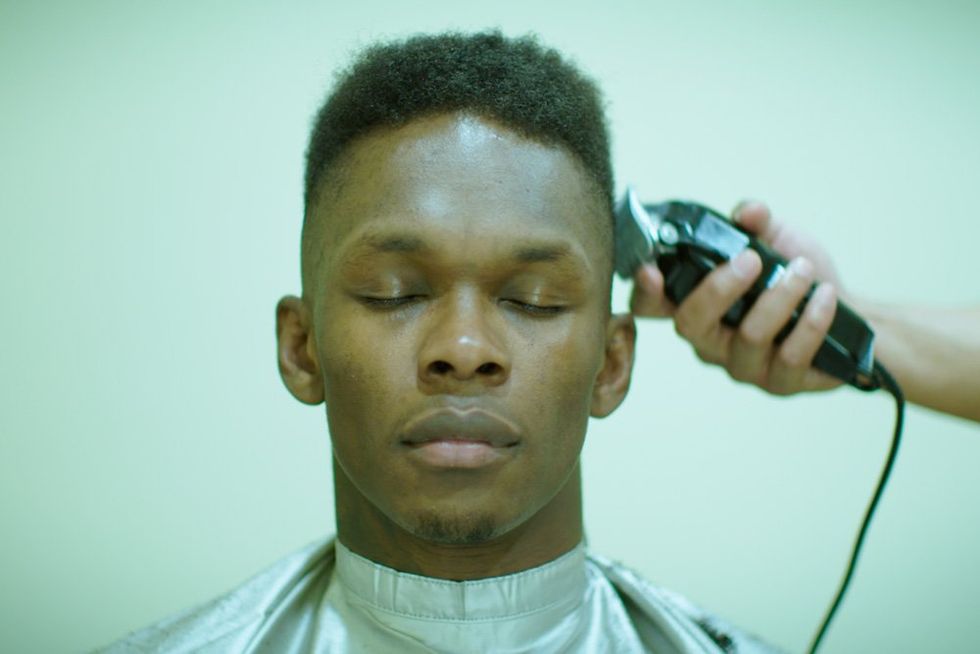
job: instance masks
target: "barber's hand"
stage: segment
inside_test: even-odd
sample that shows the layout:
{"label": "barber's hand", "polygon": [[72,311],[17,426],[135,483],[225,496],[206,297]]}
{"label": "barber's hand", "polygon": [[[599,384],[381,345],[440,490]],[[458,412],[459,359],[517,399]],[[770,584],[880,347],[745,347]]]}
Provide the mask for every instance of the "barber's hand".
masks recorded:
{"label": "barber's hand", "polygon": [[[758,202],[744,202],[735,209],[732,217],[738,225],[760,238],[791,263],[776,285],[763,292],[737,328],[732,328],[720,322],[725,313],[751,286],[761,272],[761,261],[757,253],[747,250],[731,261],[715,268],[677,307],[664,294],[664,279],[654,263],[646,264],[637,270],[631,302],[631,311],[638,316],[672,317],[678,334],[690,342],[701,360],[724,367],[733,379],[753,384],[771,393],[785,395],[805,391],[828,389],[840,385],[840,381],[811,367],[811,363],[833,320],[840,281],[828,254],[811,238],[772,220],[768,207]],[[814,280],[821,280],[799,321],[782,343],[776,344],[773,339],[786,323]]]}

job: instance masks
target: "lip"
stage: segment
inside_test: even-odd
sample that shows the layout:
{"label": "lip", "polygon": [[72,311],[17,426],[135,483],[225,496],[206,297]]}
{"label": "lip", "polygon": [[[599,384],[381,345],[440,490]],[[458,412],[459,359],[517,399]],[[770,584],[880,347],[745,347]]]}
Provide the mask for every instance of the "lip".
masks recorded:
{"label": "lip", "polygon": [[479,407],[462,408],[440,407],[422,413],[409,421],[402,433],[400,441],[408,450],[411,457],[429,467],[445,469],[476,469],[499,463],[512,456],[520,440],[520,430],[515,424],[503,417]]}

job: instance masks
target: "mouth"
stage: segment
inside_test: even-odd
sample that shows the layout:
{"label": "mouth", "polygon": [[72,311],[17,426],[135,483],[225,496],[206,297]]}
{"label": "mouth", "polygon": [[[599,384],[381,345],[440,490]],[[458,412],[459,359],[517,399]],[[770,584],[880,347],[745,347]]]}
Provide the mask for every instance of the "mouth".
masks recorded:
{"label": "mouth", "polygon": [[424,413],[409,421],[399,442],[417,462],[427,467],[441,469],[478,469],[502,463],[512,457],[521,441],[519,428],[510,420],[481,408],[473,407],[464,409],[442,407]]}

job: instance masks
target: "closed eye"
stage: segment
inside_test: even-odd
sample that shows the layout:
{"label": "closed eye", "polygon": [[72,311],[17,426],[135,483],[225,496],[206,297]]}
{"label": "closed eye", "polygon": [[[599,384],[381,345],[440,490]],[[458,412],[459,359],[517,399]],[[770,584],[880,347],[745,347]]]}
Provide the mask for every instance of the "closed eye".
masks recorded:
{"label": "closed eye", "polygon": [[358,296],[360,302],[369,307],[384,309],[392,309],[402,307],[421,299],[421,295],[406,295],[402,296],[385,297],[371,296]]}
{"label": "closed eye", "polygon": [[542,305],[530,303],[514,299],[502,299],[503,302],[531,315],[542,316],[556,315],[564,311],[566,307],[562,305]]}

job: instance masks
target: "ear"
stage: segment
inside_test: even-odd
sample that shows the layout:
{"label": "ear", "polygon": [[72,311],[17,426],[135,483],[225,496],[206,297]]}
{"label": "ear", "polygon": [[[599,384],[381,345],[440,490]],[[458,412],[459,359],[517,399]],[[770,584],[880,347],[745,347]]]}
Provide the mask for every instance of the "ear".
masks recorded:
{"label": "ear", "polygon": [[312,405],[320,404],[324,399],[323,381],[320,372],[318,358],[309,310],[300,298],[293,296],[285,296],[278,302],[276,310],[276,324],[279,372],[285,385],[292,395],[301,402]]}
{"label": "ear", "polygon": [[626,396],[631,380],[634,358],[636,334],[635,323],[632,314],[614,314],[609,318],[607,323],[604,362],[595,380],[590,411],[591,416],[598,418],[606,417],[618,407]]}

